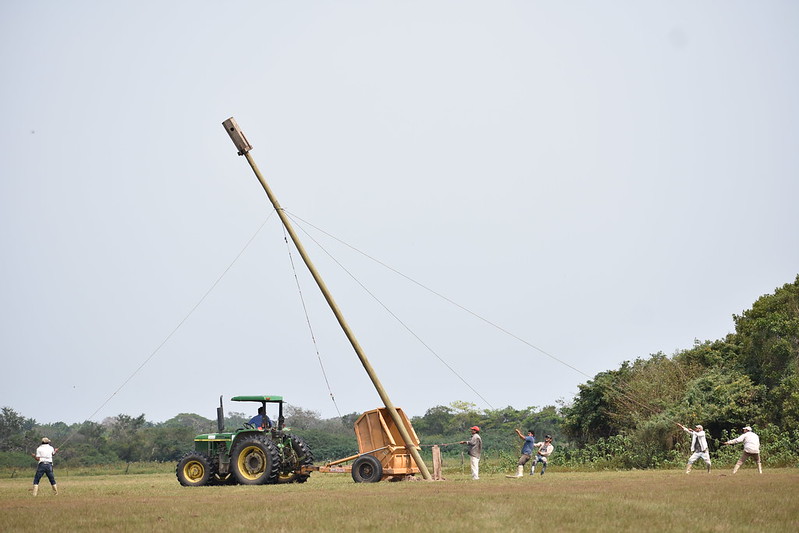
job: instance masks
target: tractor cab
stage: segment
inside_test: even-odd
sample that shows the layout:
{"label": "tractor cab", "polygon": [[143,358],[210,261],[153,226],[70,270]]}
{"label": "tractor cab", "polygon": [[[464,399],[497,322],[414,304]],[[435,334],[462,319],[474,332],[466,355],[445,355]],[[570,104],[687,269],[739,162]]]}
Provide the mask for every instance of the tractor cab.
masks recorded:
{"label": "tractor cab", "polygon": [[[261,404],[257,409],[257,414],[251,418],[249,422],[244,425],[245,429],[271,430],[282,431],[284,428],[285,420],[283,412],[283,397],[274,395],[268,396],[255,395],[257,396],[235,396],[230,400],[240,402],[253,402]],[[268,417],[266,403],[274,403],[278,404],[278,417],[276,423]]]}

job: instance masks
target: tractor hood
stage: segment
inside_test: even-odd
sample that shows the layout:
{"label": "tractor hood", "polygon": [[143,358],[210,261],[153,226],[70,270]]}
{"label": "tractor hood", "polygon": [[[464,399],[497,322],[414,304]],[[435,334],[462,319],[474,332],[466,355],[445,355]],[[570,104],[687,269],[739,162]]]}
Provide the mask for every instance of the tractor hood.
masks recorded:
{"label": "tractor hood", "polygon": [[229,432],[218,432],[216,433],[202,434],[198,435],[193,439],[196,441],[214,441],[225,440],[230,441],[235,433]]}

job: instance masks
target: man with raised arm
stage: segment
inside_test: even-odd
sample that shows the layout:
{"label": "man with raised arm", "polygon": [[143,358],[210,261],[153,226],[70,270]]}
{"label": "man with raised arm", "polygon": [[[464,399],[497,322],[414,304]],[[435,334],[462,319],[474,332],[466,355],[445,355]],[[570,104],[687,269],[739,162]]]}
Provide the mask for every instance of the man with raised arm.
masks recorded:
{"label": "man with raised arm", "polygon": [[531,428],[527,433],[527,436],[523,435],[518,428],[515,431],[519,438],[524,441],[521,451],[521,455],[518,461],[517,467],[517,471],[515,475],[507,475],[508,478],[522,478],[524,466],[531,458],[533,453],[533,449],[535,445],[535,439],[534,432]]}
{"label": "man with raised arm", "polygon": [[677,425],[692,436],[691,445],[692,454],[690,457],[687,464],[685,473],[687,474],[691,472],[692,466],[697,459],[702,458],[706,465],[706,470],[709,474],[711,470],[711,464],[705,432],[702,425],[698,424],[696,425],[694,431],[678,423]]}

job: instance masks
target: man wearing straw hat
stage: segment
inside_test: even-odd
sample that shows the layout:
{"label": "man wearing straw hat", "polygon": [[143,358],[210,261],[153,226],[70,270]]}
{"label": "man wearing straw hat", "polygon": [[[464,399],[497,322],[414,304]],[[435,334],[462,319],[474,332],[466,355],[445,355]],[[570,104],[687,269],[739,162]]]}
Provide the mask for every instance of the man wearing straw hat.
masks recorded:
{"label": "man wearing straw hat", "polygon": [[31,454],[38,462],[37,470],[33,482],[33,488],[32,492],[33,496],[38,496],[39,482],[42,476],[46,475],[51,484],[54,494],[58,494],[57,486],[53,470],[53,457],[57,452],[59,448],[53,448],[50,444],[50,439],[46,437],[41,439],[41,444],[37,449],[35,453]]}

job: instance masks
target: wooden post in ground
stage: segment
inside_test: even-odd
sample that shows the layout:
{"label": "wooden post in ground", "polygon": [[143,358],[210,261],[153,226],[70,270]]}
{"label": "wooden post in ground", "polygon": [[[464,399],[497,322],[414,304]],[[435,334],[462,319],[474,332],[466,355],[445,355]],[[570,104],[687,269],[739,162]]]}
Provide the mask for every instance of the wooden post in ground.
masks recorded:
{"label": "wooden post in ground", "polygon": [[441,453],[439,445],[433,445],[432,448],[433,473],[433,480],[444,480],[442,473],[442,464]]}

